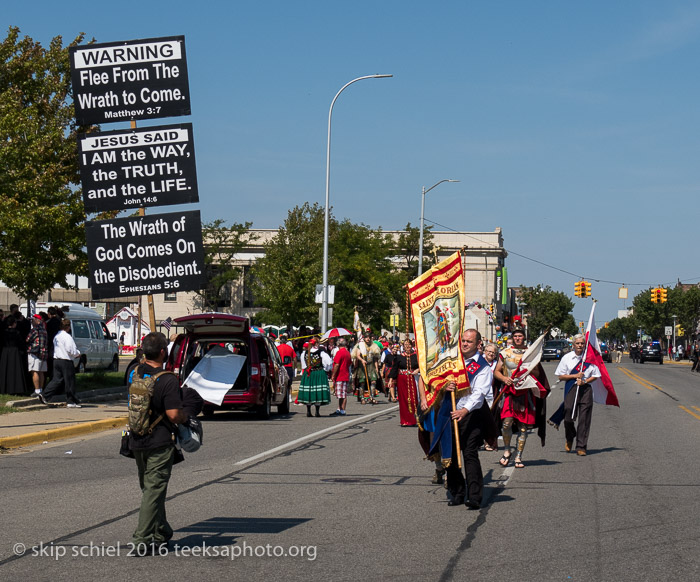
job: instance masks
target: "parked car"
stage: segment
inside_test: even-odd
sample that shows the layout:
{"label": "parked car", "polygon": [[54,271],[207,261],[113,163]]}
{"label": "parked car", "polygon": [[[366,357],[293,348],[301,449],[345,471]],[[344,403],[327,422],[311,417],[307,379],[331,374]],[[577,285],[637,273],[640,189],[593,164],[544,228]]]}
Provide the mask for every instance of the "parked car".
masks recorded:
{"label": "parked car", "polygon": [[206,401],[203,412],[206,416],[220,409],[256,411],[260,419],[269,419],[272,406],[276,406],[279,414],[289,414],[288,377],[280,356],[273,342],[263,334],[250,331],[250,323],[247,317],[221,313],[204,313],[175,318],[174,323],[186,330],[178,335],[170,352],[166,368],[176,373],[182,385],[206,352],[214,346],[219,346],[233,354],[246,356],[246,363],[236,378],[231,379],[232,386],[225,395],[221,406]]}
{"label": "parked car", "polygon": [[[71,334],[81,354],[79,360],[75,362],[77,373],[95,369],[106,369],[110,371],[118,371],[119,364],[118,347],[115,335],[111,334],[99,313],[95,310],[77,303],[37,302],[35,308],[36,312],[46,311],[49,307],[53,306],[61,309],[65,318],[71,322]],[[23,305],[19,308],[26,310],[27,306]]]}
{"label": "parked car", "polygon": [[644,363],[646,361],[658,361],[659,364],[663,364],[664,355],[660,345],[658,342],[652,342],[644,345],[640,352],[640,363]]}
{"label": "parked car", "polygon": [[571,346],[567,340],[549,340],[544,343],[542,359],[546,361],[555,360],[559,360],[567,353],[571,351]]}
{"label": "parked car", "polygon": [[608,347],[606,343],[600,343],[599,346],[602,360],[608,363],[612,363],[612,353],[610,349]]}

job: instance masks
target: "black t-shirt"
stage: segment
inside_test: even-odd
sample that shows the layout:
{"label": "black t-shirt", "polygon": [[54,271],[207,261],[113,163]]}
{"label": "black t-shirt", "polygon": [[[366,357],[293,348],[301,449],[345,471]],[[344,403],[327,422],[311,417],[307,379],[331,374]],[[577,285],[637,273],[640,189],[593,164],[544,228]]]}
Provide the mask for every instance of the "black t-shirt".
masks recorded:
{"label": "black t-shirt", "polygon": [[[130,447],[135,450],[150,450],[174,444],[173,434],[176,427],[168,420],[165,411],[171,409],[179,409],[183,408],[181,392],[178,379],[174,374],[169,373],[161,376],[156,380],[153,396],[151,402],[151,423],[163,413],[163,419],[159,421],[151,434],[140,436],[132,434],[130,440]],[[140,364],[137,369],[140,376],[154,375],[162,371],[162,368],[155,368],[146,364]]]}

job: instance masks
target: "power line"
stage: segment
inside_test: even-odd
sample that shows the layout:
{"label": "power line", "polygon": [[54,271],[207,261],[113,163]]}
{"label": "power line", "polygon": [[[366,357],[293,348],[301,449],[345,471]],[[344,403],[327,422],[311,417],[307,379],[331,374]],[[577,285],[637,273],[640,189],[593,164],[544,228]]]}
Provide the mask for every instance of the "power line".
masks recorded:
{"label": "power line", "polygon": [[[556,271],[582,279],[590,279],[598,283],[605,283],[626,286],[655,287],[658,283],[630,283],[601,279],[594,277],[580,275],[541,261],[516,252],[508,248],[503,247],[508,253],[541,265]],[[436,222],[425,217],[424,220],[432,224],[448,230],[448,231],[464,233],[458,230]],[[485,242],[473,236],[467,234],[466,237],[476,240],[482,245],[488,246],[494,248],[501,248],[496,245]],[[685,279],[680,282],[688,282],[700,280],[700,276]],[[673,281],[665,283],[669,286],[673,285]]]}

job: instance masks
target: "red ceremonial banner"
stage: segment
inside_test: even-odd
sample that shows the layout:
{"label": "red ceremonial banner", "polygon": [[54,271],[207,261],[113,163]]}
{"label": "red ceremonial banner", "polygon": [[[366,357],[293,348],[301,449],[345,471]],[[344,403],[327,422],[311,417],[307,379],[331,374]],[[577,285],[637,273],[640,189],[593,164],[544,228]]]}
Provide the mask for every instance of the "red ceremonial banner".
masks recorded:
{"label": "red ceremonial banner", "polygon": [[464,278],[460,253],[456,252],[407,285],[416,340],[416,347],[421,375],[424,383],[428,405],[432,407],[441,388],[448,381],[456,382],[459,392],[468,388],[469,384],[460,348],[460,340],[463,326],[465,305]]}

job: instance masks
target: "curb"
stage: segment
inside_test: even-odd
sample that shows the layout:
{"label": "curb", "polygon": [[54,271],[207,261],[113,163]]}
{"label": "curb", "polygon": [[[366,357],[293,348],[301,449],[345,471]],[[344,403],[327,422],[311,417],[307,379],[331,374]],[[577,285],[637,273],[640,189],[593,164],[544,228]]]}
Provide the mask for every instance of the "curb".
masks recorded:
{"label": "curb", "polygon": [[[127,386],[115,387],[78,392],[76,394],[82,402],[106,402],[118,400],[127,396]],[[48,406],[38,403],[38,399],[34,396],[23,398],[17,400],[9,401],[5,404],[6,407],[15,408],[20,408],[33,407],[33,409],[45,409],[54,406],[60,406],[66,403],[65,395],[61,394]]]}
{"label": "curb", "polygon": [[0,438],[0,448],[4,448],[9,449],[36,444],[40,444],[46,441],[53,441],[116,428],[127,423],[128,418],[125,416],[84,423],[80,423],[60,428],[47,430],[10,437],[4,437]]}

